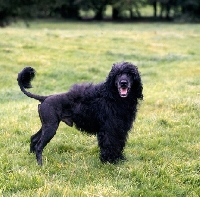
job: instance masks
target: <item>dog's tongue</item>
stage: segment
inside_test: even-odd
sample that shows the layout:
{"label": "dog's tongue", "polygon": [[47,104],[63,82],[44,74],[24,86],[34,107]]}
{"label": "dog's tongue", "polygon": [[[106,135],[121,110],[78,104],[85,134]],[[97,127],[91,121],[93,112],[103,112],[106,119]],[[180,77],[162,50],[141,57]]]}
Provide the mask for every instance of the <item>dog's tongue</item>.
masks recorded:
{"label": "dog's tongue", "polygon": [[120,88],[120,92],[122,96],[125,95],[127,95],[127,90],[129,89],[125,88]]}

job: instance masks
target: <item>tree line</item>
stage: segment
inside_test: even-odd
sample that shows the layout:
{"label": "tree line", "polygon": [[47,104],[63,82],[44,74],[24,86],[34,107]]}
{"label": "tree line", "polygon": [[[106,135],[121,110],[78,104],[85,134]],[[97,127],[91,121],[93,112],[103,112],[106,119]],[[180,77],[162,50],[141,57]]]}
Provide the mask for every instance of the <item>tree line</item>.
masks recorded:
{"label": "tree line", "polygon": [[[167,19],[181,18],[192,21],[200,19],[200,0],[0,0],[0,25],[5,25],[9,24],[9,21],[18,18],[22,18],[26,20],[30,18],[50,18],[79,19],[83,19],[83,16],[81,16],[81,12],[86,12],[91,11],[95,14],[91,17],[96,20],[103,20],[105,16],[105,13],[107,6],[111,6],[111,12],[110,19],[114,20],[127,19],[133,19],[142,18],[143,15],[140,9],[150,4],[152,8],[152,16],[154,19],[163,18],[163,17]],[[173,15],[169,14],[173,12]]]}

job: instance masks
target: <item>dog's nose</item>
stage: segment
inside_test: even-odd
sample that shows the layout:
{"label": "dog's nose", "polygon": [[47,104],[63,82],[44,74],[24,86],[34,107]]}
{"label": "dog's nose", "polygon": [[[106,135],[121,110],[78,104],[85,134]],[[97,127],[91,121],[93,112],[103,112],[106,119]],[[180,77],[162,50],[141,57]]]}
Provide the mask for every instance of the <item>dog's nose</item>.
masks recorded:
{"label": "dog's nose", "polygon": [[128,80],[121,80],[120,83],[121,87],[127,87],[128,82],[126,81]]}

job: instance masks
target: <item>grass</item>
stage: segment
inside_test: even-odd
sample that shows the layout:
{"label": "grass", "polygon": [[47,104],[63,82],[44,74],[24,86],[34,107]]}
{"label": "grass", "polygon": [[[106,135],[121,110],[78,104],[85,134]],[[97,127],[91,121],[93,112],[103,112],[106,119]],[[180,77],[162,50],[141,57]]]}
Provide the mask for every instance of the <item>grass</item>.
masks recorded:
{"label": "grass", "polygon": [[[48,196],[117,196],[121,197],[136,196],[165,196],[195,197],[200,196],[200,135],[199,131],[200,125],[199,121],[200,117],[200,58],[199,54],[200,32],[200,25],[186,24],[169,24],[153,23],[149,24],[137,23],[82,23],[51,21],[33,21],[28,30],[22,22],[0,30],[0,121],[0,195],[5,197]],[[32,92],[44,95],[66,91],[74,83],[89,81],[96,83],[104,80],[114,62],[124,61],[132,62],[137,65],[141,73],[144,86],[144,100],[141,104],[134,128],[130,133],[125,152],[128,161],[117,165],[101,164],[98,157],[98,150],[96,138],[82,133],[61,123],[57,134],[44,150],[44,165],[40,168],[36,163],[35,156],[29,153],[29,137],[41,127],[37,112],[37,101],[28,98],[21,93],[16,80],[18,72],[28,64],[37,70],[37,76],[33,83],[34,88]]]}

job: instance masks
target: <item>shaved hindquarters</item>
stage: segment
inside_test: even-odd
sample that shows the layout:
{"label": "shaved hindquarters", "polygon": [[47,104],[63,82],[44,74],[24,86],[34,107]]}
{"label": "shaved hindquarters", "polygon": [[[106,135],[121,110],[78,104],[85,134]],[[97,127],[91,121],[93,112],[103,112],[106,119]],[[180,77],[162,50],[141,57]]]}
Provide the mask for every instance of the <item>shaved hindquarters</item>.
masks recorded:
{"label": "shaved hindquarters", "polygon": [[42,165],[42,153],[44,148],[50,141],[54,136],[56,133],[57,128],[58,130],[59,123],[60,121],[55,109],[50,105],[46,103],[41,103],[43,104],[39,105],[39,113],[42,124],[42,126],[40,130],[34,135],[32,136],[32,140],[31,142],[33,146],[34,144],[34,150],[36,154],[37,161],[39,165]]}

